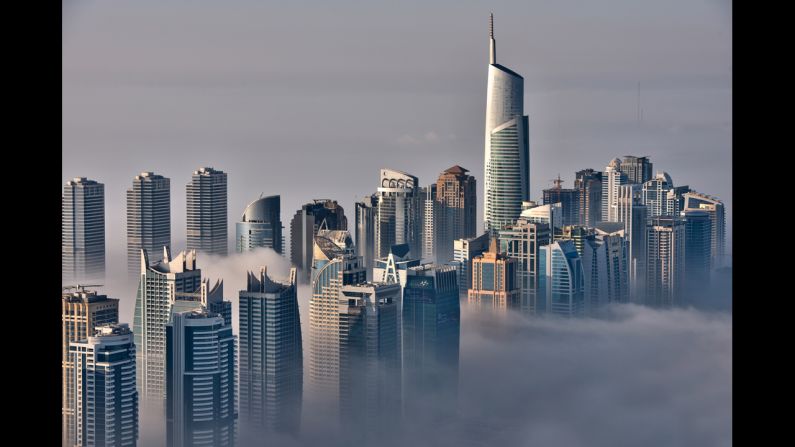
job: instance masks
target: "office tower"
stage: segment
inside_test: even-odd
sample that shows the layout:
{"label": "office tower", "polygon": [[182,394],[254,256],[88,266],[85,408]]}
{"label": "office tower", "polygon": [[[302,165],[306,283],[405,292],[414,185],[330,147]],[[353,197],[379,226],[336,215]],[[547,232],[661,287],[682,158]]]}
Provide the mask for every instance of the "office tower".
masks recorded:
{"label": "office tower", "polygon": [[580,203],[580,192],[576,189],[565,189],[561,187],[563,182],[559,176],[553,181],[555,187],[543,190],[543,204],[561,203],[561,226],[572,225],[576,225],[579,223]]}
{"label": "office tower", "polygon": [[628,184],[627,176],[621,169],[621,160],[615,157],[608,165],[602,175],[602,221],[607,221],[614,222],[619,221],[617,214],[616,205],[618,197],[619,188],[624,185]]}
{"label": "office tower", "polygon": [[546,301],[546,312],[565,317],[578,316],[584,314],[584,279],[582,261],[572,240],[560,240],[540,248],[539,257],[539,297],[544,297]]}
{"label": "office tower", "polygon": [[66,287],[64,290],[74,289],[76,290],[62,293],[62,444],[72,443],[76,436],[76,420],[74,378],[75,366],[69,352],[70,343],[83,341],[94,335],[94,328],[101,325],[118,323],[118,314],[119,300],[85,290],[85,286]]}
{"label": "office tower", "polygon": [[670,190],[668,192],[666,198],[666,206],[671,215],[679,215],[684,209],[684,203],[685,201],[684,194],[691,192],[691,190],[687,184],[683,186],[675,186]]}
{"label": "office tower", "polygon": [[380,169],[380,185],[377,189],[376,197],[378,201],[375,213],[375,229],[374,238],[375,242],[374,259],[385,258],[393,244],[409,244],[413,256],[421,257],[421,232],[422,214],[420,194],[417,177],[411,175],[404,172],[390,169]]}
{"label": "office tower", "polygon": [[311,276],[312,254],[314,238],[320,228],[331,230],[347,230],[348,226],[343,207],[334,200],[322,199],[316,199],[311,203],[305,204],[294,216],[290,224],[291,265],[298,267],[304,280],[308,282]]}
{"label": "office tower", "polygon": [[474,177],[467,174],[468,170],[456,165],[440,173],[436,183],[437,193],[436,198],[439,209],[439,220],[437,224],[436,239],[436,258],[439,263],[447,262],[453,259],[453,240],[472,238],[477,235],[476,220],[477,205],[476,190],[476,181]]}
{"label": "office tower", "polygon": [[618,222],[603,222],[597,225],[597,231],[608,233],[617,231],[616,225],[623,227],[629,250],[628,265],[629,285],[631,301],[638,303],[644,303],[646,264],[646,250],[647,226],[649,210],[642,202],[642,186],[637,184],[619,186],[616,207]]}
{"label": "office tower", "polygon": [[420,195],[422,214],[421,218],[422,222],[421,226],[422,230],[421,239],[421,249],[420,258],[431,261],[435,261],[435,255],[436,239],[440,217],[440,208],[437,203],[437,184],[432,184],[425,187],[421,188]]}
{"label": "office tower", "polygon": [[465,297],[472,284],[472,279],[471,270],[472,260],[483,253],[488,249],[489,241],[489,234],[485,233],[477,237],[462,239],[458,239],[454,241],[454,252],[452,265],[456,266],[459,285],[459,294]]}
{"label": "office tower", "polygon": [[361,263],[361,258],[356,255],[349,232],[337,230],[319,230],[315,240],[313,255],[312,286],[312,296],[310,300],[310,330],[309,371],[308,384],[312,391],[311,394],[332,403],[330,411],[332,411],[337,401],[339,388],[339,292],[344,285],[363,283],[366,279],[366,272]]}
{"label": "office tower", "polygon": [[585,241],[595,239],[596,235],[596,230],[593,228],[577,225],[569,225],[562,228],[560,235],[555,236],[554,240],[561,240],[565,239],[573,241],[578,254],[582,257],[585,245]]}
{"label": "office tower", "polygon": [[303,378],[302,338],[297,297],[297,269],[292,267],[288,282],[273,281],[268,276],[264,266],[256,276],[253,272],[247,272],[247,287],[239,292],[239,340],[240,416],[247,438],[256,439],[265,432],[282,432],[297,435],[300,427]]}
{"label": "office tower", "polygon": [[530,222],[543,223],[549,225],[553,238],[559,237],[562,233],[563,224],[562,215],[562,207],[561,203],[541,205],[531,201],[527,204],[525,209],[521,212],[521,217]]}
{"label": "office tower", "polygon": [[163,260],[150,264],[148,251],[142,250],[140,258],[140,279],[135,304],[133,329],[137,353],[137,383],[140,397],[146,402],[162,405],[165,394],[165,327],[174,312],[183,312],[204,308],[223,312],[225,321],[231,320],[231,303],[223,303],[223,284],[220,280],[211,289],[209,281],[201,281],[201,270],[196,267],[196,251],[182,252],[172,260],[168,249],[163,248]]}
{"label": "office tower", "polygon": [[165,337],[166,341],[166,407],[167,443],[168,447],[207,446],[233,446],[235,442],[236,402],[235,340],[231,325],[225,325],[222,317],[203,308],[194,311],[175,312],[166,327]]}
{"label": "office tower", "polygon": [[516,281],[516,261],[504,254],[500,253],[496,238],[491,238],[488,251],[473,259],[472,264],[472,285],[468,292],[468,304],[499,309],[517,309],[521,307],[519,286]]}
{"label": "office tower", "polygon": [[279,254],[283,253],[282,223],[280,219],[280,195],[261,197],[249,204],[244,211],[240,222],[236,222],[236,246],[237,252],[251,251],[260,247],[271,248]]}
{"label": "office tower", "polygon": [[407,244],[401,244],[392,246],[387,257],[375,260],[372,277],[374,282],[393,283],[398,283],[402,286],[406,285],[407,272],[409,268],[419,266],[421,262],[420,258],[413,257]]}
{"label": "office tower", "polygon": [[537,291],[538,256],[540,247],[552,243],[552,235],[548,223],[532,222],[525,218],[520,218],[514,225],[500,231],[499,236],[502,251],[510,258],[516,261],[516,279],[520,292],[520,307],[523,312],[532,315],[544,313],[546,300],[538,300]]}
{"label": "office tower", "polygon": [[170,248],[171,237],[170,228],[170,180],[152,172],[143,172],[133,179],[133,187],[127,190],[127,237],[128,271],[130,276],[134,278],[139,272],[141,262],[140,255],[142,249],[150,253],[160,253],[164,246]]}
{"label": "office tower", "polygon": [[595,226],[597,222],[602,221],[602,208],[601,204],[602,196],[602,173],[589,168],[581,171],[577,171],[574,185],[574,189],[578,191],[579,197],[579,203],[578,224],[591,227]]}
{"label": "office tower", "polygon": [[62,200],[62,282],[79,282],[89,280],[104,280],[105,270],[105,228],[104,205],[104,184],[82,177],[77,177],[65,183]]}
{"label": "office tower", "polygon": [[403,289],[402,308],[402,344],[403,358],[405,413],[418,420],[426,420],[430,409],[423,405],[424,400],[442,401],[454,408],[457,397],[459,356],[460,314],[458,283],[455,267],[429,264],[408,268],[406,285]]}
{"label": "office tower", "polygon": [[669,307],[680,304],[684,278],[685,244],[685,230],[684,221],[679,217],[664,216],[660,217],[649,218],[647,229],[647,264],[645,301],[648,305],[659,307]]}
{"label": "office tower", "polygon": [[683,207],[685,210],[690,209],[698,209],[706,211],[710,215],[711,225],[711,260],[710,264],[712,269],[717,269],[723,267],[725,262],[725,210],[723,202],[716,197],[703,194],[691,190],[690,192],[683,194],[684,202]]}
{"label": "office tower", "polygon": [[138,419],[138,395],[136,390],[135,355],[135,347],[132,333],[127,324],[109,324],[97,326],[92,335],[79,341],[71,342],[69,346],[69,360],[75,371],[70,389],[74,393],[72,399],[75,404],[75,436],[69,440],[68,446],[101,446],[105,447],[126,446],[133,446],[137,444],[139,426]]}
{"label": "office tower", "polygon": [[356,218],[355,237],[355,242],[356,254],[362,258],[362,264],[368,273],[368,278],[374,265],[375,245],[375,221],[378,199],[374,193],[373,195],[364,197],[361,201],[355,203]]}
{"label": "office tower", "polygon": [[490,16],[489,36],[490,40],[490,57],[488,71],[487,97],[485,127],[484,188],[484,217],[486,230],[494,236],[506,225],[512,224],[521,214],[521,202],[530,199],[530,165],[528,117],[523,113],[523,77],[496,62],[496,46],[493,29],[493,16]]}
{"label": "office tower", "polygon": [[649,217],[666,216],[677,216],[679,212],[673,209],[673,203],[669,199],[674,198],[668,194],[675,188],[669,174],[665,172],[660,172],[652,179],[642,184],[642,202],[649,210]]}
{"label": "office tower", "polygon": [[691,303],[709,291],[711,269],[712,227],[712,223],[708,212],[700,209],[687,209],[681,213],[685,228],[685,263],[684,294],[687,301]]}
{"label": "office tower", "polygon": [[186,187],[187,221],[187,249],[205,253],[224,256],[228,255],[228,224],[227,201],[227,174],[211,167],[202,167],[193,172],[191,180]]}
{"label": "office tower", "polygon": [[625,303],[629,301],[628,277],[628,244],[622,228],[610,233],[601,232],[583,240],[583,246],[582,251],[578,250],[582,262],[584,279],[584,314],[592,314],[607,303]]}
{"label": "office tower", "polygon": [[399,433],[401,410],[401,357],[398,313],[401,288],[399,284],[385,284],[363,283],[342,286],[338,297],[339,320],[339,400],[341,424],[345,433],[349,435],[354,444],[360,443],[371,444],[378,439]]}
{"label": "office tower", "polygon": [[628,155],[627,154],[621,164],[621,170],[627,174],[627,181],[631,184],[642,184],[651,179],[652,177],[652,169],[653,165],[647,156],[640,157]]}

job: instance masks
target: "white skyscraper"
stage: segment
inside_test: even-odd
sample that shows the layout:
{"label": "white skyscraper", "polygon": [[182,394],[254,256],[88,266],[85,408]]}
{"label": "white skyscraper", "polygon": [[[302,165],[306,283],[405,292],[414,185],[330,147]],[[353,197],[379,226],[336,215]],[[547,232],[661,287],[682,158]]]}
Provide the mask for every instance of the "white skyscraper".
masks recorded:
{"label": "white skyscraper", "polygon": [[626,174],[621,171],[621,160],[615,157],[608,165],[603,173],[602,180],[602,221],[613,222],[620,222],[617,206],[619,194],[619,190],[621,186],[628,184],[628,178]]}
{"label": "white skyscraper", "polygon": [[530,199],[530,179],[529,134],[528,116],[523,115],[523,77],[508,68],[496,63],[496,47],[493,30],[493,14],[490,18],[489,36],[490,40],[490,58],[488,72],[487,98],[485,128],[484,191],[484,211],[485,229],[495,235],[499,229],[514,222],[520,216],[522,202]]}

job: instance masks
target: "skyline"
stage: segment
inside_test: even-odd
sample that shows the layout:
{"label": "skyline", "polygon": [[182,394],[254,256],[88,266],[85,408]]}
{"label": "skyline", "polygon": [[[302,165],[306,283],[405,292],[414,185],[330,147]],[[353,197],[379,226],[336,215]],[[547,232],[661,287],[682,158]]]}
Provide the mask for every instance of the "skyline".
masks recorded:
{"label": "skyline", "polygon": [[[326,24],[317,22],[316,15],[298,15],[300,7],[287,7],[281,23],[253,26],[277,9],[247,5],[245,18],[238,3],[217,12],[211,4],[188,9],[144,3],[137,5],[85,5],[64,12],[63,182],[80,175],[105,183],[108,256],[124,247],[124,192],[134,176],[148,169],[172,179],[172,243],[177,251],[185,248],[185,186],[196,168],[209,165],[229,174],[229,226],[238,220],[246,205],[261,193],[282,195],[283,222],[305,202],[321,198],[336,200],[352,215],[354,202],[375,188],[380,168],[400,169],[418,177],[424,187],[452,164],[462,165],[483,185],[482,126],[485,98],[488,11],[466,5],[446,17],[432,4],[422,14],[412,15],[417,5],[397,7],[395,19],[412,17],[397,24],[367,6],[358,12],[368,20],[352,20],[333,13]],[[494,6],[500,40],[500,58],[525,77],[525,112],[530,116],[531,154],[531,198],[538,199],[559,171],[566,187],[573,187],[574,171],[587,168],[602,170],[614,156],[650,155],[656,170],[670,172],[675,182],[721,198],[727,207],[727,253],[731,254],[731,178],[720,174],[731,168],[731,103],[730,40],[730,16],[715,5],[698,4],[687,18],[656,10],[640,13],[629,4],[619,8],[621,15],[640,14],[634,26],[645,24],[642,36],[597,14],[587,22],[591,40],[547,26],[538,16],[582,25],[582,17],[555,6]],[[329,30],[317,47],[330,46],[354,56],[355,64],[343,63],[312,48],[306,35],[293,31],[310,25],[313,34]],[[292,51],[261,35],[290,30]],[[222,31],[235,24],[236,32],[203,32],[210,11]],[[311,191],[327,191],[330,171],[348,174],[334,177],[334,192],[319,197]],[[641,81],[642,129],[637,128],[637,81]],[[353,172],[340,164],[353,157],[360,161]],[[298,84],[283,73],[290,68],[301,72]],[[622,33],[646,43],[623,44]],[[483,214],[483,193],[478,190],[478,216]],[[330,33],[329,24],[346,26],[344,32]],[[143,28],[156,35],[157,47],[149,45],[156,36],[141,36]],[[448,33],[428,32],[430,22],[436,30],[447,26]],[[267,164],[287,151],[292,157]],[[257,47],[264,57],[249,58]],[[310,173],[296,183],[296,173]],[[207,38],[220,39],[218,44],[208,45]],[[204,60],[219,61],[205,68]],[[539,37],[552,44],[540,45]]]}

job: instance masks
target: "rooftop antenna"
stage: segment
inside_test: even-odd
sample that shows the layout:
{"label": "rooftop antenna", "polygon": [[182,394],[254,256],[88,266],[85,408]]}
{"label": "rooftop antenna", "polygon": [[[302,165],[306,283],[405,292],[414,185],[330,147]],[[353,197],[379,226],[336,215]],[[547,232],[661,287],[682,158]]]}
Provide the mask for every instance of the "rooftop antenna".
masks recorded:
{"label": "rooftop antenna", "polygon": [[489,24],[490,51],[490,65],[496,64],[496,46],[494,36],[493,13],[490,13]]}
{"label": "rooftop antenna", "polygon": [[642,119],[642,113],[640,103],[640,81],[638,81],[637,88],[637,119],[638,123],[640,123]]}

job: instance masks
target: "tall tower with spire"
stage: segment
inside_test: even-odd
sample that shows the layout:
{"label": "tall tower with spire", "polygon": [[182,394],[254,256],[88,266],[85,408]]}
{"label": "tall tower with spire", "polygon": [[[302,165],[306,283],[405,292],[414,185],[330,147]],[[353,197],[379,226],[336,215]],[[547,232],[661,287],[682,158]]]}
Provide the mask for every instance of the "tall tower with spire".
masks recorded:
{"label": "tall tower with spire", "polygon": [[485,229],[496,236],[499,229],[514,222],[520,216],[522,201],[530,201],[529,156],[529,133],[528,117],[523,114],[523,77],[496,62],[496,45],[494,37],[493,14],[490,14],[489,35],[490,42],[485,129],[484,192],[484,211]]}

